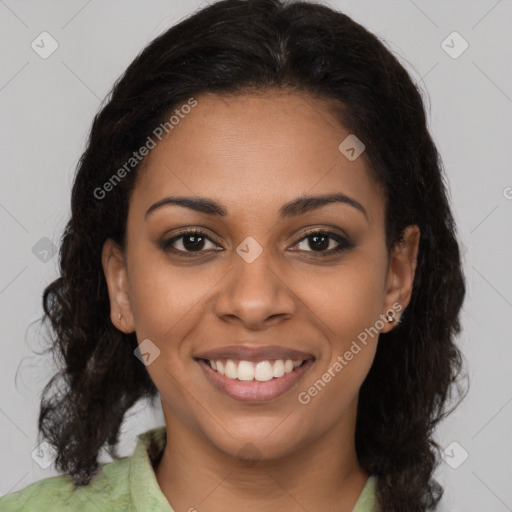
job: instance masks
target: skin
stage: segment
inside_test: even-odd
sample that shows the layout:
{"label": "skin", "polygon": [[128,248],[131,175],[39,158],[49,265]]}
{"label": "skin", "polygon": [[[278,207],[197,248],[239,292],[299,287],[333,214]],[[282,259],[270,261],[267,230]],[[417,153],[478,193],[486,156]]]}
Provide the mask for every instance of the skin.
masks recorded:
{"label": "skin", "polygon": [[[385,244],[385,197],[379,185],[370,178],[364,156],[350,162],[337,147],[350,134],[331,113],[328,103],[295,93],[269,91],[226,99],[212,94],[197,96],[198,104],[148,156],[130,201],[125,254],[111,239],[104,244],[102,260],[110,297],[112,321],[124,333],[136,332],[139,343],[148,338],[160,349],[160,355],[146,368],[160,393],[168,437],[167,447],[155,472],[160,487],[175,511],[194,509],[210,511],[325,510],[352,511],[368,477],[356,458],[354,439],[358,393],[374,359],[379,336],[374,337],[304,406],[296,397],[321,378],[364,329],[372,326],[396,303],[405,309],[411,297],[419,240],[418,226],[407,227],[403,242],[388,255]],[[275,344],[311,353],[316,360],[296,387],[271,402],[241,403],[214,389],[193,357],[202,350],[241,343],[256,346]],[[313,195],[341,192],[363,204],[368,216],[348,204],[332,203],[303,215],[280,220],[277,211],[285,203],[305,194]],[[163,206],[144,218],[149,206],[169,195],[209,197],[223,204],[229,213],[222,218],[174,205]],[[158,245],[184,227],[198,228],[210,238],[195,253],[189,238],[175,241],[173,248],[192,253],[192,258],[167,252]],[[319,255],[339,245],[333,238],[318,252],[308,233],[312,228],[347,235],[354,247],[326,257]],[[264,249],[261,255],[249,264],[235,250],[250,235]],[[397,322],[383,322],[382,333],[394,328]]]}

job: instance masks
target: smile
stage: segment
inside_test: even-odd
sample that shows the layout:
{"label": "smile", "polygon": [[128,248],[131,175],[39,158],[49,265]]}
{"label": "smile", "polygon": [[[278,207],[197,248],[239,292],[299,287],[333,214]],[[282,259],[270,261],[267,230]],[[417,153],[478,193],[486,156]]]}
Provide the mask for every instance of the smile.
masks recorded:
{"label": "smile", "polygon": [[228,359],[222,360],[196,359],[207,380],[218,390],[238,401],[247,402],[263,402],[273,400],[283,395],[291,389],[295,387],[304,374],[314,363],[314,358],[303,360],[297,360],[285,359],[253,361]]}
{"label": "smile", "polygon": [[301,360],[285,360],[279,359],[274,361],[264,360],[258,362],[254,362],[245,360],[238,361],[229,359],[224,361],[220,360],[215,361],[207,360],[213,370],[230,379],[237,379],[243,381],[250,381],[255,380],[261,382],[269,381],[274,378],[279,378],[299,367],[304,362]]}

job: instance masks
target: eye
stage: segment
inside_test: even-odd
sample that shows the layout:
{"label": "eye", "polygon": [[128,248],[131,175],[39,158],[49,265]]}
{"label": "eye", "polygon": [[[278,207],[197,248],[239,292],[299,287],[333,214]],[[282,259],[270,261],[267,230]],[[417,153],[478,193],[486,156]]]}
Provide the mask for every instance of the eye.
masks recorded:
{"label": "eye", "polygon": [[212,244],[214,249],[215,245],[213,242],[204,232],[197,230],[186,230],[188,231],[183,231],[178,235],[162,242],[162,248],[167,251],[187,255],[187,253],[197,253],[212,249],[212,247],[208,248],[208,243]]}
{"label": "eye", "polygon": [[300,248],[299,250],[307,252],[316,252],[320,256],[328,256],[352,247],[352,244],[345,238],[339,234],[327,231],[322,231],[318,230],[316,231],[310,232],[297,243],[297,246],[303,245],[310,248],[312,250],[308,250],[304,248]]}
{"label": "eye", "polygon": [[[178,235],[166,240],[161,243],[163,250],[185,256],[193,256],[202,252],[208,252],[212,250],[221,250],[205,233],[199,230],[190,229],[182,231]],[[347,239],[337,233],[326,231],[318,230],[310,232],[295,244],[299,247],[299,251],[304,252],[317,253],[318,256],[329,256],[340,252],[353,246]],[[211,247],[207,246],[211,243]]]}

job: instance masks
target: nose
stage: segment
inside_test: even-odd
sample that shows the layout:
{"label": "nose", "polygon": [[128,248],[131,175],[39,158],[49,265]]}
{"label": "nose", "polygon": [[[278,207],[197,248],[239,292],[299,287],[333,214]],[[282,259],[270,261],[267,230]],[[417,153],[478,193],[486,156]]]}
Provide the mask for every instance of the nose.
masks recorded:
{"label": "nose", "polygon": [[245,328],[253,330],[263,330],[271,325],[293,317],[297,307],[297,300],[289,283],[285,282],[285,277],[276,264],[272,264],[271,250],[265,250],[254,260],[247,260],[235,253],[233,257],[233,265],[216,300],[215,308],[217,316],[225,322],[242,324]]}

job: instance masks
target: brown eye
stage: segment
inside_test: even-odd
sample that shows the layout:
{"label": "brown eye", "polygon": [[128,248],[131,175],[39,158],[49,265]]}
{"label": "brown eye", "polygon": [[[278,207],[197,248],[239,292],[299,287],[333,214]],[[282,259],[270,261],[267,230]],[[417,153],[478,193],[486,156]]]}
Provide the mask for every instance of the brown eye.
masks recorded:
{"label": "brown eye", "polygon": [[[197,253],[212,249],[215,245],[206,234],[200,231],[192,231],[181,232],[180,235],[173,237],[163,242],[162,246],[164,250],[179,253]],[[212,244],[213,247],[208,247],[208,243]]]}
{"label": "brown eye", "polygon": [[[183,231],[178,235],[162,242],[162,250],[184,256],[192,256],[207,252],[214,250],[223,250],[216,248],[217,246],[204,232],[197,230]],[[304,245],[297,250],[303,252],[315,253],[319,256],[327,256],[332,255],[353,247],[353,246],[347,239],[336,233],[325,231],[315,231],[309,233],[296,243],[297,246]]]}
{"label": "brown eye", "polygon": [[299,248],[300,251],[319,253],[320,256],[324,256],[331,255],[352,247],[352,244],[345,238],[335,233],[323,231],[317,231],[309,233],[298,242],[297,245],[303,244],[304,248]]}

